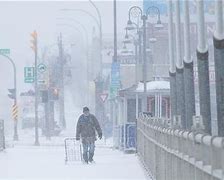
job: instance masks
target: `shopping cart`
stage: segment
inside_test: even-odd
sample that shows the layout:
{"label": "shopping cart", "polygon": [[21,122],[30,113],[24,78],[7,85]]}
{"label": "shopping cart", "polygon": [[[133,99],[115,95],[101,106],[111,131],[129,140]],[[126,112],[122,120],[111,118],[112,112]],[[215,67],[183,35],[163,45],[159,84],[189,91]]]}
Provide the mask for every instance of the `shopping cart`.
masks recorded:
{"label": "shopping cart", "polygon": [[64,139],[65,147],[65,164],[67,164],[67,162],[83,161],[82,154],[82,147],[80,142],[76,141],[76,139],[74,138],[66,138]]}

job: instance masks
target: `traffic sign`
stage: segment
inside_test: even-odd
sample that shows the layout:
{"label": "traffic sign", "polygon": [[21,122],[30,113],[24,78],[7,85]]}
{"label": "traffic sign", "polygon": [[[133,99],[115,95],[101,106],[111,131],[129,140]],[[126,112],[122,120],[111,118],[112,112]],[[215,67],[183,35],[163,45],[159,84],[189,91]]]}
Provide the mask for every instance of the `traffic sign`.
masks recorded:
{"label": "traffic sign", "polygon": [[110,89],[110,97],[113,98],[117,96],[117,93],[120,87],[120,64],[116,62],[113,62],[111,68],[111,74]]}
{"label": "traffic sign", "polygon": [[33,67],[25,67],[24,70],[24,79],[25,83],[33,83],[35,80],[35,68]]}
{"label": "traffic sign", "polygon": [[45,64],[41,63],[42,64],[39,64],[37,68],[38,70],[38,72],[43,73],[45,72],[47,68]]}
{"label": "traffic sign", "polygon": [[10,53],[10,49],[0,49],[0,54],[7,55],[11,54]]}
{"label": "traffic sign", "polygon": [[107,93],[104,93],[100,94],[100,97],[103,103],[105,102],[108,97],[108,94]]}

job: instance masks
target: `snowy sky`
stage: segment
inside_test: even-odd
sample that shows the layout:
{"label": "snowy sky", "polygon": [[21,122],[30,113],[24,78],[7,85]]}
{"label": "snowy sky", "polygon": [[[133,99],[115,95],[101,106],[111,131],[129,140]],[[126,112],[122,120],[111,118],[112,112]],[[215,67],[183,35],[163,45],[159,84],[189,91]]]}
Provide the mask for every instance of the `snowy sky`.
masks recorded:
{"label": "snowy sky", "polygon": [[[12,51],[10,55],[15,62],[17,67],[18,87],[18,94],[22,91],[29,89],[31,86],[24,83],[23,72],[24,66],[32,65],[34,62],[34,56],[30,47],[31,41],[30,33],[35,29],[38,33],[40,51],[43,47],[50,46],[56,43],[59,32],[63,33],[65,41],[75,42],[81,36],[76,29],[82,30],[81,28],[70,21],[66,20],[59,20],[56,18],[72,18],[84,25],[88,31],[89,37],[91,37],[93,27],[97,27],[93,19],[85,14],[75,11],[66,12],[60,10],[64,8],[75,9],[81,9],[86,11],[95,16],[97,16],[96,12],[92,5],[87,1],[46,1],[48,2],[40,1],[0,1],[0,15],[1,19],[0,24],[0,48],[8,48]],[[7,96],[7,88],[13,88],[13,74],[12,67],[8,61],[2,57],[0,57],[0,113],[0,118],[10,119],[10,114],[12,102]],[[102,17],[102,27],[104,36],[113,35],[113,1],[108,0],[106,1],[94,1],[96,5],[99,9]],[[131,6],[136,5],[142,6],[142,1],[117,1],[117,8],[118,34],[124,33],[124,27],[127,21],[128,15],[128,10]],[[59,24],[64,24],[75,26],[73,27],[57,25]]]}

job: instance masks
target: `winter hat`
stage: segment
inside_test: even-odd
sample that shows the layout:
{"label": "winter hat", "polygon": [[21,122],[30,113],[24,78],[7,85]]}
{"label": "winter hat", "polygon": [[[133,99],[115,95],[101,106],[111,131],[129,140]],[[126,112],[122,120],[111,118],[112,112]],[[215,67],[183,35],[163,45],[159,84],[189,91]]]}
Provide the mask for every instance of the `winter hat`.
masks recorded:
{"label": "winter hat", "polygon": [[84,107],[83,110],[83,112],[89,111],[89,108],[88,107]]}

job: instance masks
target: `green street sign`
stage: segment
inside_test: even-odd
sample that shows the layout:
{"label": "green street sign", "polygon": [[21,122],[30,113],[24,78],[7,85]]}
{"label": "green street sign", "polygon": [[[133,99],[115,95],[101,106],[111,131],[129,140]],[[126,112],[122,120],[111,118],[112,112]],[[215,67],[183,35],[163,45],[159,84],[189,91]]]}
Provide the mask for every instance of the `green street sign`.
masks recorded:
{"label": "green street sign", "polygon": [[38,65],[37,68],[38,72],[43,73],[47,70],[47,68],[45,64],[42,63]]}
{"label": "green street sign", "polygon": [[10,49],[0,49],[0,54],[7,55],[11,54],[10,53]]}
{"label": "green street sign", "polygon": [[24,67],[24,82],[27,83],[33,83],[35,80],[35,68],[33,67]]}

